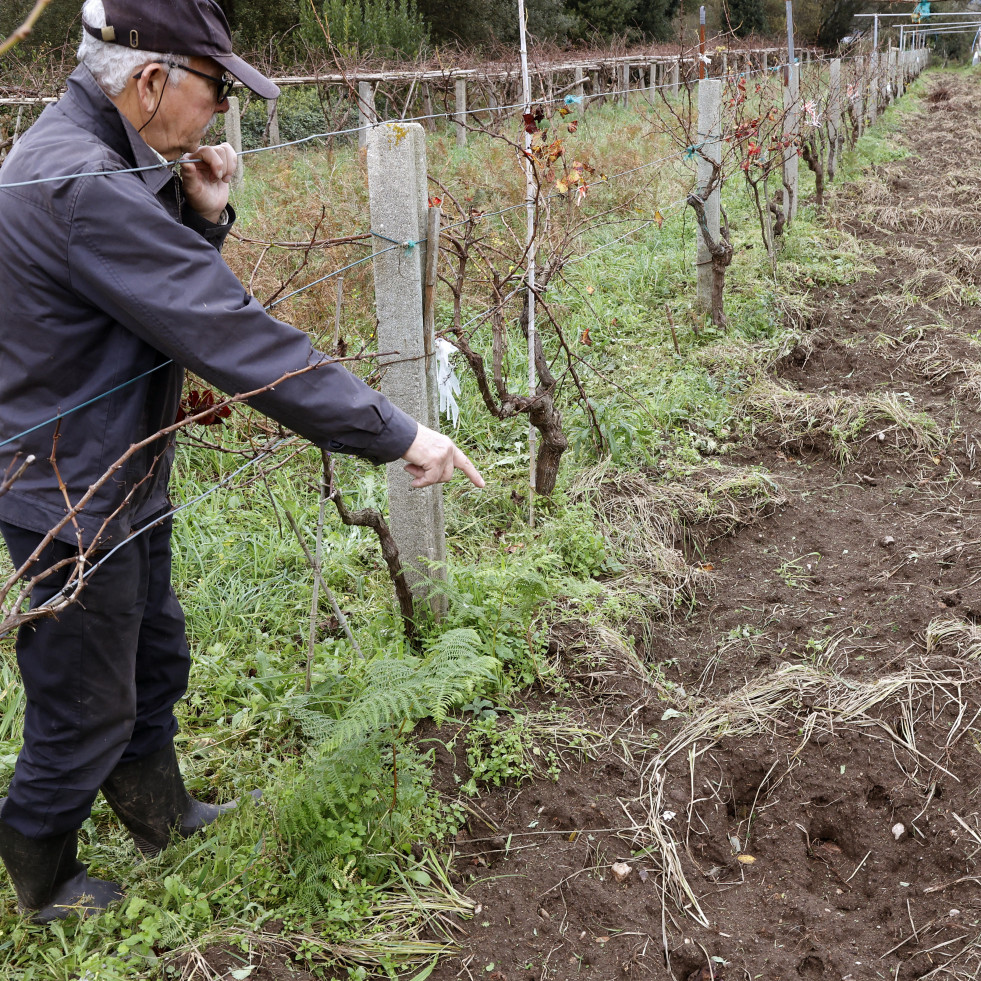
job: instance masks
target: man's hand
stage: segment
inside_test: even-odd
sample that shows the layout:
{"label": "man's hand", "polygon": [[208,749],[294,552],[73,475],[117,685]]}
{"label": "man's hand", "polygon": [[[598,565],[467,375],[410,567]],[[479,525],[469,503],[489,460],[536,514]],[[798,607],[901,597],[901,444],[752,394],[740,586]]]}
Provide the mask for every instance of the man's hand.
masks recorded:
{"label": "man's hand", "polygon": [[[210,222],[217,223],[227,205],[229,194],[229,184],[235,174],[237,165],[236,153],[228,142],[215,146],[201,146],[197,150],[181,159],[181,176],[187,204]],[[199,162],[186,162],[191,158]]]}
{"label": "man's hand", "polygon": [[403,457],[407,464],[404,469],[414,478],[411,483],[412,487],[419,488],[449,481],[457,468],[461,470],[477,488],[485,487],[485,482],[470,460],[448,437],[433,431],[420,424],[415,438]]}

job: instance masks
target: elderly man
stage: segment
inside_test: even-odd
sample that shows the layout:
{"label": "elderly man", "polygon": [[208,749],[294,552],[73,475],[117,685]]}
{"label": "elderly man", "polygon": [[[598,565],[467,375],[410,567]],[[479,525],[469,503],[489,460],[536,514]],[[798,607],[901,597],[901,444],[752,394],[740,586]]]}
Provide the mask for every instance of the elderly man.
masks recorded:
{"label": "elderly man", "polygon": [[[90,564],[124,541],[87,579],[79,600],[54,617],[38,618],[18,633],[17,655],[27,697],[23,745],[0,817],[0,852],[23,910],[42,923],[79,910],[99,910],[121,895],[118,885],[91,877],[76,856],[77,833],[100,789],[144,853],[155,854],[176,835],[187,836],[213,821],[224,808],[195,801],[185,790],[174,750],[174,706],[186,690],[189,662],[182,612],[170,584],[170,523],[166,490],[173,450],[171,437],[152,437],[175,421],[186,367],[230,394],[261,391],[249,403],[324,448],[381,463],[403,458],[416,487],[446,481],[457,467],[479,487],[483,479],[452,441],[418,424],[357,378],[313,349],[305,333],[269,317],[239,283],[218,252],[234,218],[227,192],[236,161],[231,146],[200,146],[214,113],[226,111],[232,75],[265,99],[279,95],[276,86],[233,53],[227,22],[214,0],[86,0],[82,12],[84,34],[67,93],[23,136],[0,171],[0,295],[0,476],[36,458],[0,500],[0,527],[15,565],[38,577],[30,602],[36,607],[62,592],[81,548],[92,549]],[[136,444],[143,444],[100,485],[101,476]]]}

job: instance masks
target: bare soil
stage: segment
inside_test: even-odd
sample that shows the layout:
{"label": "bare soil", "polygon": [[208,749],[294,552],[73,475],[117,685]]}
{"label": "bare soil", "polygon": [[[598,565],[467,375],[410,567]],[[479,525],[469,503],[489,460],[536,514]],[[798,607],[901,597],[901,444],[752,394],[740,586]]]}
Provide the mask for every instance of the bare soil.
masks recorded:
{"label": "bare soil", "polygon": [[[817,293],[806,335],[774,373],[781,386],[818,395],[891,393],[938,424],[943,450],[914,450],[873,421],[850,443],[851,457],[842,463],[820,435],[773,424],[727,463],[766,466],[790,499],[769,516],[706,544],[689,559],[711,568],[709,585],[691,617],[665,624],[640,654],[661,673],[650,685],[630,673],[604,677],[576,702],[582,725],[615,734],[599,758],[531,782],[485,793],[456,843],[455,878],[478,905],[473,919],[458,926],[459,954],[442,961],[430,978],[537,979],[755,979],[974,978],[981,969],[981,818],[979,814],[981,679],[974,626],[981,623],[979,393],[969,383],[979,361],[981,261],[979,79],[959,74],[934,74],[924,110],[909,117],[902,134],[910,157],[878,168],[861,187],[839,189],[829,220],[861,238],[876,268],[853,286]],[[444,753],[439,770],[448,790],[467,775],[464,761]]]}

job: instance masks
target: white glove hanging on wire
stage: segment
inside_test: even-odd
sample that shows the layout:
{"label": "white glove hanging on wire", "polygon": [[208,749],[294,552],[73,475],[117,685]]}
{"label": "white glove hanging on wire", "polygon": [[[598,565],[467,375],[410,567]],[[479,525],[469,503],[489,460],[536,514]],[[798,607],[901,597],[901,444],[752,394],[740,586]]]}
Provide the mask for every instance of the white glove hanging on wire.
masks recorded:
{"label": "white glove hanging on wire", "polygon": [[441,338],[436,340],[437,376],[437,382],[439,397],[439,412],[451,418],[454,428],[458,428],[459,422],[459,406],[455,397],[461,393],[461,387],[460,382],[450,362],[450,357],[456,352],[456,348],[446,340]]}

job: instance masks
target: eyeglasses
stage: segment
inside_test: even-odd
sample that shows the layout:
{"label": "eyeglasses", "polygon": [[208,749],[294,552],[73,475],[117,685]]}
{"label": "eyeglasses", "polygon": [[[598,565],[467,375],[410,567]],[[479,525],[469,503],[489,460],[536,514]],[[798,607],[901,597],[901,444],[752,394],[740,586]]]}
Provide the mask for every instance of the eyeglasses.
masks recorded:
{"label": "eyeglasses", "polygon": [[[220,76],[214,76],[181,64],[170,62],[165,62],[172,69],[179,69],[213,82],[216,86],[216,103],[220,104],[226,100],[232,91],[235,84],[235,79],[225,75]],[[141,78],[142,70],[131,77],[135,79]]]}

